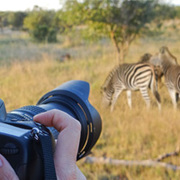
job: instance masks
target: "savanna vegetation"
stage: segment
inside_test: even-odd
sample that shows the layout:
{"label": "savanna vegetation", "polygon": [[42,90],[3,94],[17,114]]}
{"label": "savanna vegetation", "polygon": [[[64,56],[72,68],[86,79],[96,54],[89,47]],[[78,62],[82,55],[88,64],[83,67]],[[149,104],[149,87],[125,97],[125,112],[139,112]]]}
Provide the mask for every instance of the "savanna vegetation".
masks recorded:
{"label": "savanna vegetation", "polygon": [[[100,88],[109,72],[114,66],[118,64],[117,57],[117,50],[111,41],[107,36],[103,36],[94,42],[88,40],[88,38],[82,39],[81,33],[85,26],[80,26],[74,27],[68,26],[68,30],[64,27],[67,31],[62,34],[58,31],[56,38],[56,43],[40,43],[34,42],[27,31],[12,30],[8,27],[4,28],[0,35],[0,98],[4,100],[8,112],[9,111],[27,105],[34,105],[40,99],[42,95],[58,86],[64,82],[74,79],[84,80],[89,82],[91,87],[89,100],[94,105],[101,115],[103,125],[101,135],[90,156],[129,160],[138,160],[155,159],[160,155],[174,151],[180,144],[180,135],[179,110],[174,111],[168,92],[164,84],[160,84],[159,89],[162,101],[162,111],[159,112],[154,98],[150,91],[152,108],[148,111],[142,98],[140,92],[132,92],[132,103],[133,107],[131,111],[127,104],[126,94],[122,93],[116,105],[113,113],[106,109],[102,109],[101,100]],[[180,50],[179,52],[180,43],[179,39],[180,35],[180,22],[177,15],[175,19],[162,17],[163,21],[157,20],[159,25],[157,28],[157,21],[153,21],[147,26],[150,31],[142,36],[138,35],[132,42],[124,61],[129,63],[133,62],[137,62],[144,53],[156,53],[161,46],[166,45],[177,58],[179,64]],[[85,163],[83,159],[78,162],[79,167],[89,180],[137,180],[176,180],[180,179],[180,171],[176,171],[160,167],[126,166],[118,166],[110,164],[103,165],[97,163],[93,164]],[[165,162],[180,166],[180,155],[166,158]],[[66,54],[70,54],[70,58],[64,59]],[[178,110],[180,105],[178,103]]]}

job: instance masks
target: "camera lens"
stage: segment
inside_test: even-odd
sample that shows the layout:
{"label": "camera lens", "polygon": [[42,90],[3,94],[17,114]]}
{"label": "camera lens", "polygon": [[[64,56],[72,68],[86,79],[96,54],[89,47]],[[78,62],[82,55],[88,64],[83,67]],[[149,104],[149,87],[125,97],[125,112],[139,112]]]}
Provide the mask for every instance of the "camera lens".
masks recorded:
{"label": "camera lens", "polygon": [[[53,90],[44,95],[38,102],[36,106],[25,106],[18,109],[12,111],[7,114],[6,120],[17,123],[20,122],[21,126],[28,126],[28,122],[33,120],[33,116],[40,113],[50,110],[54,109],[58,109],[67,113],[76,119],[81,123],[82,128],[81,132],[81,136],[77,158],[77,160],[83,157],[89,153],[91,149],[97,141],[100,135],[102,126],[101,119],[99,114],[94,107],[90,104],[88,100],[90,88],[88,83],[84,81],[73,80],[65,83]],[[57,138],[58,132],[53,128],[49,128],[54,137]]]}

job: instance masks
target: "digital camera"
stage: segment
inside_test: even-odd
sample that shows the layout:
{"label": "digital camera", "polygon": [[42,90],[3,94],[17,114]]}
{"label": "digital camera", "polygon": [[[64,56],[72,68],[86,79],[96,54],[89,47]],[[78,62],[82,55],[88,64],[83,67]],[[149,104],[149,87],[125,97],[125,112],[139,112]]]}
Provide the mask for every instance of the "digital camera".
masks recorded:
{"label": "digital camera", "polygon": [[[101,131],[101,119],[99,114],[95,108],[90,104],[88,100],[90,88],[88,83],[84,81],[74,80],[67,82],[63,84],[51,91],[47,93],[38,101],[37,105],[24,106],[18,109],[13,110],[10,112],[6,113],[6,109],[3,101],[0,98],[0,152],[9,162],[13,168],[20,179],[21,180],[38,180],[45,179],[45,175],[49,169],[50,164],[47,164],[51,161],[51,154],[53,154],[55,145],[55,140],[59,133],[54,128],[50,127],[46,127],[40,124],[33,121],[33,116],[46,111],[54,109],[57,109],[65,112],[76,119],[81,123],[81,135],[78,153],[77,156],[77,160],[89,154],[90,151],[97,141],[100,135]],[[51,171],[50,174],[51,177]]]}

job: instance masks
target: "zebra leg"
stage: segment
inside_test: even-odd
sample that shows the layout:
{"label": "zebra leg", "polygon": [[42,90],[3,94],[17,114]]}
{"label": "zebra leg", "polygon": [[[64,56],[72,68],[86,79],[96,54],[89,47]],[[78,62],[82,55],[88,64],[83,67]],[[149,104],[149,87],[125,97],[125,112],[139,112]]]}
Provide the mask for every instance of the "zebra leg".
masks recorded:
{"label": "zebra leg", "polygon": [[178,103],[179,99],[179,93],[176,93],[176,103]]}
{"label": "zebra leg", "polygon": [[168,89],[170,96],[175,110],[176,108],[177,110],[177,97],[176,92],[172,89]]}
{"label": "zebra leg", "polygon": [[132,105],[131,94],[131,90],[127,90],[127,94],[128,104],[130,108],[131,109],[132,109]]}
{"label": "zebra leg", "polygon": [[141,91],[142,96],[146,103],[148,110],[150,107],[150,99],[148,93],[147,87],[142,87],[144,88],[140,88],[140,93]]}
{"label": "zebra leg", "polygon": [[115,93],[114,91],[113,97],[111,101],[111,113],[114,109],[114,106],[119,96],[123,89],[117,89],[119,90],[115,90]]}
{"label": "zebra leg", "polygon": [[156,99],[156,101],[158,105],[159,110],[161,110],[161,101],[160,96],[157,90],[156,89],[153,93]]}

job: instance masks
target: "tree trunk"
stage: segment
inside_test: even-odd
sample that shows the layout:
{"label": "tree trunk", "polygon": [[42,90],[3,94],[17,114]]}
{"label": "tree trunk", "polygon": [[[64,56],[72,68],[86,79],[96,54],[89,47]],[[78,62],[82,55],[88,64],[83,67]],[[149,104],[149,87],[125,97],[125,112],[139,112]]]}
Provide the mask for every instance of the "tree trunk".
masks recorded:
{"label": "tree trunk", "polygon": [[125,55],[124,50],[125,49],[121,48],[120,55],[120,60],[119,58],[120,62],[124,63],[124,59]]}
{"label": "tree trunk", "polygon": [[124,61],[124,60],[127,54],[128,54],[129,46],[129,42],[126,40],[124,40],[120,45],[120,50],[121,48],[120,55],[120,59],[123,63]]}
{"label": "tree trunk", "polygon": [[117,60],[119,64],[122,63],[123,63],[123,59],[121,59],[121,53],[120,49],[118,45],[117,39],[116,39],[113,31],[111,31],[110,36],[111,34],[111,39],[117,51]]}
{"label": "tree trunk", "polygon": [[122,40],[122,42],[118,42],[118,41],[115,36],[113,31],[112,30],[110,34],[111,36],[111,40],[112,40],[114,45],[115,45],[117,52],[117,59],[119,64],[124,63],[124,60],[127,54],[128,54],[129,48],[130,45],[133,40],[134,40],[136,36],[137,35],[133,34],[130,36],[124,37]]}

